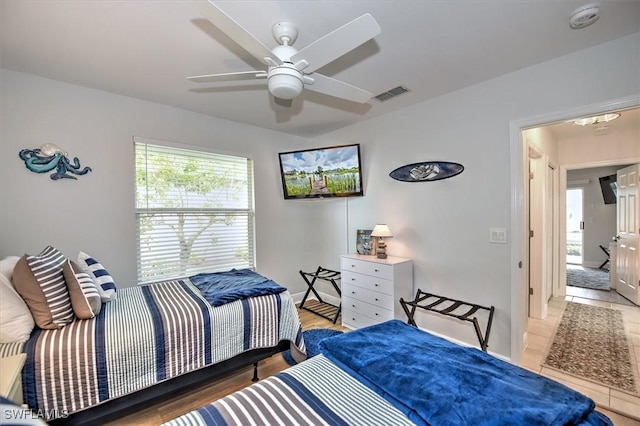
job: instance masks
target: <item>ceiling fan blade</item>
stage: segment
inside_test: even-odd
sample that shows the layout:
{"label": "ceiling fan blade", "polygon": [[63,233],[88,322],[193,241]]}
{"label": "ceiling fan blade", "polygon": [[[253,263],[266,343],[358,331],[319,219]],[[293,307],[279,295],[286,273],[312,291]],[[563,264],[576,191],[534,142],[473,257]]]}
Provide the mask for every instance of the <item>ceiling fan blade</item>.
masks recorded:
{"label": "ceiling fan blade", "polygon": [[210,0],[206,1],[193,0],[192,2],[209,21],[222,31],[253,56],[265,64],[270,65],[265,61],[265,57],[269,57],[279,64],[283,62],[277,57],[262,43],[237,22],[223,11]]}
{"label": "ceiling fan blade", "polygon": [[291,61],[295,63],[301,60],[306,60],[310,65],[303,70],[307,74],[313,73],[316,70],[338,58],[381,33],[381,28],[373,17],[369,14],[365,14],[322,37],[299,51],[291,57]]}
{"label": "ceiling fan blade", "polygon": [[373,94],[367,91],[335,79],[316,73],[314,73],[312,77],[315,83],[309,85],[305,84],[305,89],[347,100],[364,104],[373,97]]}
{"label": "ceiling fan blade", "polygon": [[189,80],[197,83],[206,82],[234,81],[245,80],[249,80],[263,78],[267,78],[267,73],[263,71],[248,71],[244,72],[240,72],[226,73],[206,75],[186,77]]}

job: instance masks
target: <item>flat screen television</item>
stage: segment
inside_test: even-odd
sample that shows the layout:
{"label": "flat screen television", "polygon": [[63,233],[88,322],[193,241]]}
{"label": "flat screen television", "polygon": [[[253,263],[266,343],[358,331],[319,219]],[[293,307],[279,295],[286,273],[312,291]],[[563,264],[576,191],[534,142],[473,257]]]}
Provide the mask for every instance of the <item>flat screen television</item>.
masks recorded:
{"label": "flat screen television", "polygon": [[617,174],[602,177],[600,177],[599,180],[602,193],[605,204],[615,204],[617,196]]}
{"label": "flat screen television", "polygon": [[338,197],[363,196],[360,144],[345,145],[301,150],[279,153],[281,176],[285,199],[300,199]]}

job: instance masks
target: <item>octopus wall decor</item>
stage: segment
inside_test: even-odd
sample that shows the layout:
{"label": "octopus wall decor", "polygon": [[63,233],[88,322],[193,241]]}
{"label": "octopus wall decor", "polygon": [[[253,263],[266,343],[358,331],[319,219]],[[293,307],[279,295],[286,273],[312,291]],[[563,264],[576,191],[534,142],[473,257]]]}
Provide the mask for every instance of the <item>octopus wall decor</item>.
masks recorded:
{"label": "octopus wall decor", "polygon": [[49,176],[53,180],[57,180],[65,178],[70,179],[77,179],[74,175],[84,175],[93,170],[89,167],[81,168],[79,159],[75,156],[72,163],[69,159],[66,152],[59,147],[53,144],[47,143],[36,149],[24,149],[19,152],[19,156],[24,162],[28,170],[38,173],[45,173],[54,170],[56,171]]}

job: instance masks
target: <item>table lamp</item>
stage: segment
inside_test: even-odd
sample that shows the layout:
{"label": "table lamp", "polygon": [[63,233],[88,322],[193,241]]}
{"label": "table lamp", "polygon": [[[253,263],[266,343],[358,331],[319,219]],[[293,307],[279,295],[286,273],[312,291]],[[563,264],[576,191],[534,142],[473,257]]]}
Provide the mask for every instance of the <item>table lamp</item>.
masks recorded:
{"label": "table lamp", "polygon": [[377,253],[377,258],[382,259],[387,259],[386,249],[386,245],[383,239],[385,237],[389,238],[393,237],[393,236],[389,228],[386,224],[379,224],[374,227],[371,236],[378,238]]}

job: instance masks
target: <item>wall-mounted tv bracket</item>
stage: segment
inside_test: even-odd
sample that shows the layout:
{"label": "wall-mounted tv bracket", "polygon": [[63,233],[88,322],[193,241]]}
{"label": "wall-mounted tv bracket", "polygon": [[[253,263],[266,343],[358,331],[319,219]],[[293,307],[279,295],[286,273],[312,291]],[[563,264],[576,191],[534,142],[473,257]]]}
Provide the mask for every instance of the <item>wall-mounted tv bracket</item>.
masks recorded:
{"label": "wall-mounted tv bracket", "polygon": [[[404,310],[408,318],[407,323],[417,327],[414,318],[415,313],[418,308],[456,318],[465,321],[471,322],[473,325],[482,350],[487,352],[489,338],[495,306],[487,307],[483,306],[424,292],[419,289],[413,301],[406,301],[401,298],[400,303]],[[489,312],[486,328],[483,334],[477,317],[473,315],[479,310],[485,310]]]}
{"label": "wall-mounted tv bracket", "polygon": [[[300,309],[306,310],[331,321],[335,324],[341,312],[341,304],[337,306],[324,302],[313,286],[315,285],[317,280],[321,280],[331,283],[333,287],[338,294],[338,298],[341,299],[341,291],[336,281],[341,279],[341,272],[330,270],[319,266],[315,272],[303,272],[301,269],[299,272],[305,282],[309,286],[299,306]],[[319,303],[312,308],[306,307],[304,305],[308,297],[312,291]]]}

